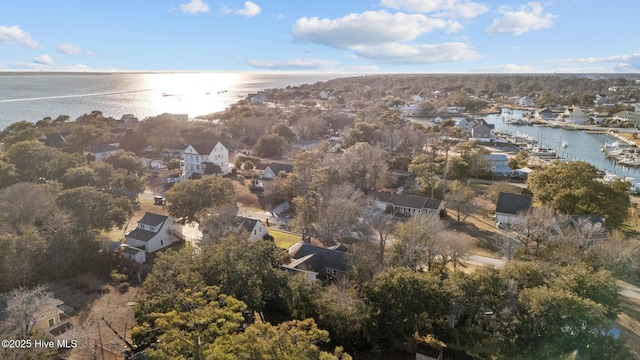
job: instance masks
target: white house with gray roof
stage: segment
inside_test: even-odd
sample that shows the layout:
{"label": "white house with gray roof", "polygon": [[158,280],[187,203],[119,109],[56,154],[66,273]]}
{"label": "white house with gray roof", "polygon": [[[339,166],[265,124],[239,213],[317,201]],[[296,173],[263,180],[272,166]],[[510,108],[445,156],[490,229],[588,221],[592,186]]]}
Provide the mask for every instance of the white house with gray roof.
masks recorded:
{"label": "white house with gray roof", "polygon": [[189,177],[193,174],[196,173],[204,175],[207,162],[208,163],[212,163],[219,166],[223,175],[229,173],[229,148],[219,141],[211,141],[206,143],[199,143],[189,144],[184,150],[182,154],[182,169],[185,177]]}
{"label": "white house with gray roof", "polygon": [[385,211],[390,208],[393,214],[410,216],[415,214],[436,215],[443,209],[445,208],[445,202],[441,200],[437,199],[413,195],[409,195],[383,192],[375,192],[372,194],[376,205],[380,209]]}
{"label": "white house with gray roof", "polygon": [[125,243],[129,246],[143,250],[147,253],[151,253],[171,245],[172,244],[171,231],[171,226],[174,220],[166,215],[162,215],[146,212],[142,218],[138,222],[137,227],[125,235]]}

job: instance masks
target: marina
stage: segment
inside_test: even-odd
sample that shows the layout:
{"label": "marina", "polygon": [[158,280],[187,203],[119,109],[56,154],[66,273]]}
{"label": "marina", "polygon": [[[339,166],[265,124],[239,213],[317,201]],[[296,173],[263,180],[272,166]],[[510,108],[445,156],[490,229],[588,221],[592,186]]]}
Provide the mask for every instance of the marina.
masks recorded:
{"label": "marina", "polygon": [[[628,141],[618,134],[611,132],[607,128],[586,130],[581,128],[575,130],[565,127],[515,125],[508,122],[510,118],[517,119],[522,118],[526,111],[514,109],[503,109],[501,113],[490,114],[482,117],[489,123],[494,125],[497,136],[504,139],[508,138],[517,146],[531,152],[535,152],[543,160],[549,160],[555,158],[573,161],[584,161],[590,163],[603,172],[622,178],[629,178],[640,179],[640,149],[631,146]],[[623,150],[618,153],[602,150],[615,146]]]}

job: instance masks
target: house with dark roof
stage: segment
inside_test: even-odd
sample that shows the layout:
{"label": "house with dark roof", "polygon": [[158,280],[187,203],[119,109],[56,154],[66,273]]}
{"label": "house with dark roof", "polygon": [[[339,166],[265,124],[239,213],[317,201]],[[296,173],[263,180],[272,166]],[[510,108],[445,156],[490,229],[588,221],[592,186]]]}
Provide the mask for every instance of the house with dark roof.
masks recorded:
{"label": "house with dark roof", "polygon": [[229,173],[229,148],[220,141],[211,141],[206,143],[197,143],[189,144],[184,150],[182,154],[182,168],[184,177],[187,178],[196,173],[201,175],[205,174],[206,163],[212,163],[218,165],[222,171],[222,175]]}
{"label": "house with dark roof", "polygon": [[101,162],[107,157],[119,153],[123,152],[125,151],[115,144],[101,144],[89,148],[84,151],[82,155],[87,156],[91,154],[94,156],[96,162]]}
{"label": "house with dark roof", "polygon": [[282,268],[293,273],[303,273],[310,280],[317,280],[328,281],[335,280],[350,270],[349,260],[349,256],[344,246],[339,246],[328,248],[321,247],[302,242],[298,242],[290,247],[287,251],[291,261],[287,264],[282,265]]}
{"label": "house with dark roof", "polygon": [[146,255],[145,251],[139,248],[127,245],[128,244],[122,244],[116,252],[121,254],[123,257],[138,263],[146,263]]}
{"label": "house with dark roof", "polygon": [[495,124],[488,124],[484,121],[472,127],[470,134],[470,140],[476,140],[482,142],[490,142],[495,140]]}
{"label": "house with dark roof", "polygon": [[509,159],[507,155],[503,153],[491,153],[491,154],[484,155],[484,160],[488,162],[488,170],[496,176],[508,176],[512,174],[512,170],[508,163]]}
{"label": "house with dark roof", "polygon": [[263,239],[264,236],[269,234],[268,230],[261,221],[256,219],[252,219],[240,216],[236,216],[234,220],[230,226],[230,230],[236,232],[240,232],[244,231],[248,233],[250,241],[259,240]]}
{"label": "house with dark roof", "polygon": [[289,173],[293,172],[293,165],[289,164],[281,163],[275,163],[265,164],[261,163],[256,165],[255,170],[260,171],[260,175],[257,179],[252,179],[252,189],[265,190],[267,186],[267,182],[274,180],[280,172]]}
{"label": "house with dark roof", "polygon": [[129,246],[143,250],[148,254],[169,246],[172,244],[171,231],[171,226],[173,222],[172,218],[164,215],[146,212],[142,218],[137,222],[137,227],[125,235],[125,243]]}
{"label": "house with dark roof", "polygon": [[607,240],[606,219],[601,216],[593,214],[586,214],[582,215],[573,215],[569,217],[570,224],[575,231],[587,241],[592,242],[602,241]]}
{"label": "house with dark roof", "polygon": [[60,132],[54,133],[44,134],[42,138],[39,141],[43,143],[46,146],[60,149],[64,146],[66,142],[66,138],[72,133],[69,132]]}
{"label": "house with dark roof", "polygon": [[433,215],[437,215],[441,210],[445,208],[445,202],[441,200],[437,199],[413,195],[409,195],[386,192],[372,192],[373,200],[378,208],[384,211],[391,208],[391,212],[395,215],[404,215],[409,216],[417,214]]}
{"label": "house with dark roof", "polygon": [[524,195],[500,192],[502,193],[499,193],[496,208],[496,222],[503,224],[516,224],[522,222],[524,216],[528,213],[531,208],[532,202],[532,197],[528,195]]}

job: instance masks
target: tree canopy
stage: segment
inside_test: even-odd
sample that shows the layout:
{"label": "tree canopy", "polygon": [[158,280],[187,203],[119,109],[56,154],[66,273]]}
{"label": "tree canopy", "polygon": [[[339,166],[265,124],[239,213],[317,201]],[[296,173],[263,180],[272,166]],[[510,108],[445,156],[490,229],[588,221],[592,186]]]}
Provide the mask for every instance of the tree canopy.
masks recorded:
{"label": "tree canopy", "polygon": [[559,213],[568,215],[583,214],[593,214],[604,216],[607,220],[607,225],[613,228],[620,226],[627,217],[630,201],[628,193],[628,184],[621,180],[617,180],[610,184],[606,184],[601,181],[601,174],[594,166],[585,162],[578,161],[574,162],[556,162],[549,166],[532,174],[528,179],[527,183],[530,190],[538,201],[551,207]]}

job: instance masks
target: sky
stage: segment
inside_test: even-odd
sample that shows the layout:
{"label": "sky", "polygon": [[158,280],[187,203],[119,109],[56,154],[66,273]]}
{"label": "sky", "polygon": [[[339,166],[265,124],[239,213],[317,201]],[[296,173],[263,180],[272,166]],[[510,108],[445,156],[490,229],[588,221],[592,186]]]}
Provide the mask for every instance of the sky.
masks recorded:
{"label": "sky", "polygon": [[112,0],[108,1],[76,0],[0,0],[0,71],[182,71],[340,73],[627,73],[640,72],[640,20],[640,0],[564,0],[544,1],[486,0],[328,0],[318,1],[296,0]]}

